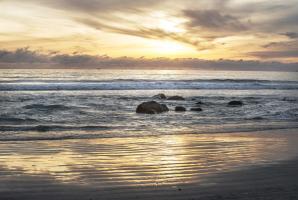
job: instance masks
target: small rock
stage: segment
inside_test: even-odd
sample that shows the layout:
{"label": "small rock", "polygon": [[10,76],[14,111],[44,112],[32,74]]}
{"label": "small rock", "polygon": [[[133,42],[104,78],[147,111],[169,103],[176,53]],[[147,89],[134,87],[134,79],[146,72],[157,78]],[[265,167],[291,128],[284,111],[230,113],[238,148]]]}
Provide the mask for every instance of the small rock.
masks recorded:
{"label": "small rock", "polygon": [[228,104],[228,106],[243,106],[243,102],[241,101],[230,101]]}
{"label": "small rock", "polygon": [[254,117],[250,119],[254,120],[263,120],[263,117],[257,116],[259,117]]}
{"label": "small rock", "polygon": [[281,100],[286,101],[293,102],[297,100],[294,98],[289,97],[285,97]]}
{"label": "small rock", "polygon": [[185,112],[186,110],[186,108],[182,106],[176,106],[175,109],[176,112]]}
{"label": "small rock", "polygon": [[50,131],[50,127],[49,126],[39,125],[35,127],[36,131],[41,132],[45,132]]}
{"label": "small rock", "polygon": [[160,104],[154,101],[150,101],[148,102],[144,102],[137,107],[136,112],[136,113],[151,114],[158,114],[160,113],[169,111],[168,107],[164,104]]}
{"label": "small rock", "polygon": [[160,94],[154,95],[153,98],[158,99],[166,99],[167,98],[165,94],[161,93]]}
{"label": "small rock", "polygon": [[192,108],[189,110],[194,111],[200,112],[201,110],[202,112],[202,108],[198,108],[200,107],[196,108]]}
{"label": "small rock", "polygon": [[186,99],[181,96],[172,96],[167,99],[168,100],[184,100]]}

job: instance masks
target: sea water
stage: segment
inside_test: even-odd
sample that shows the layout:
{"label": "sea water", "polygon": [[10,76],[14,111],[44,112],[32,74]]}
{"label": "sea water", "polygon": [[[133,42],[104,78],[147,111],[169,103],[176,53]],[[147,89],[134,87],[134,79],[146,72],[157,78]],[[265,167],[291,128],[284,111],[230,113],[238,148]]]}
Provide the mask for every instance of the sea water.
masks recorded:
{"label": "sea water", "polygon": [[[118,137],[139,137],[152,135],[181,134],[190,133],[192,134],[238,132],[293,128],[298,128],[298,73],[292,72],[215,71],[187,70],[115,70],[99,69],[95,70],[87,69],[83,70],[75,69],[0,69],[0,141],[74,139]],[[137,114],[135,110],[140,103],[152,100],[165,104],[170,108],[169,112],[156,115]],[[160,100],[152,97],[160,92],[168,96],[179,95],[185,97],[186,101],[178,101]],[[228,106],[228,101],[237,100],[244,102],[244,106],[234,107]],[[183,113],[174,111],[175,106],[184,106],[188,111]],[[201,112],[190,111],[190,108],[201,107]]]}

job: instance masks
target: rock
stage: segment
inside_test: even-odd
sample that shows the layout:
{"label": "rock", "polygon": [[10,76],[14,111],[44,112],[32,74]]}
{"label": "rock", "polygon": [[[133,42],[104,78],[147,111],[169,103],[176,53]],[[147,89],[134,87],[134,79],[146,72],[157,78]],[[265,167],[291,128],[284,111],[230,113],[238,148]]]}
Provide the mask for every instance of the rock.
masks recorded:
{"label": "rock", "polygon": [[202,111],[202,108],[196,107],[198,108],[193,108],[189,109],[192,111],[196,111],[198,112]]}
{"label": "rock", "polygon": [[175,109],[176,112],[185,112],[186,110],[186,108],[182,106],[176,106]]}
{"label": "rock", "polygon": [[39,125],[35,127],[36,131],[41,132],[45,132],[50,131],[50,127],[49,126]]}
{"label": "rock", "polygon": [[263,120],[263,117],[257,116],[259,117],[254,117],[250,119],[254,120]]}
{"label": "rock", "polygon": [[172,96],[166,99],[169,100],[184,100],[186,99],[181,96]]}
{"label": "rock", "polygon": [[289,97],[285,97],[281,100],[286,101],[293,102],[297,100],[294,98]]}
{"label": "rock", "polygon": [[156,114],[169,111],[168,107],[164,104],[160,104],[154,101],[150,101],[148,102],[144,102],[137,107],[136,112],[137,113],[152,114]]}
{"label": "rock", "polygon": [[165,94],[161,93],[160,94],[154,95],[153,98],[158,99],[166,99],[167,98]]}
{"label": "rock", "polygon": [[230,101],[228,104],[228,106],[243,106],[243,102],[241,101]]}

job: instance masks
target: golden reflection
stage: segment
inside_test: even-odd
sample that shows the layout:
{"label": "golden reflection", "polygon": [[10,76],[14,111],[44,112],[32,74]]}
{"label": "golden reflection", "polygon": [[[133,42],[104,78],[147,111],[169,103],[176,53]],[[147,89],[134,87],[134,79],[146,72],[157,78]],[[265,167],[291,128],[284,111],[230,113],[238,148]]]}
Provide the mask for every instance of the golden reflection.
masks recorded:
{"label": "golden reflection", "polygon": [[[102,139],[86,140],[50,141],[41,141],[18,143],[0,144],[0,156],[1,166],[5,168],[9,171],[19,171],[24,173],[36,175],[41,174],[47,174],[62,182],[71,182],[83,184],[89,184],[100,183],[102,187],[109,187],[109,184],[118,185],[149,185],[153,186],[159,184],[168,185],[184,183],[197,182],[203,179],[205,175],[209,175],[218,171],[226,170],[236,166],[244,166],[250,163],[262,162],[277,156],[274,150],[279,148],[279,153],[282,153],[287,141],[281,138],[276,139],[252,136],[232,135],[171,135],[155,137]],[[15,153],[10,155],[3,153],[11,150],[14,149]]]}

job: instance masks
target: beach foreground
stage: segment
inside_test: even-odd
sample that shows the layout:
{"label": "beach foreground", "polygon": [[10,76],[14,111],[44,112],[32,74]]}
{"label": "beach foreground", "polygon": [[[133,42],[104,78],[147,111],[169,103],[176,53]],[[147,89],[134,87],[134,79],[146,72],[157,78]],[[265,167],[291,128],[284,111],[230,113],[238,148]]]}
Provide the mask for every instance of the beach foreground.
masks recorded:
{"label": "beach foreground", "polygon": [[92,139],[86,140],[7,141],[0,143],[0,199],[81,199],[197,199],[298,199],[298,193],[298,151],[296,147],[298,140],[297,128],[289,130],[281,130],[241,133],[168,135],[148,137]]}

